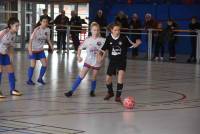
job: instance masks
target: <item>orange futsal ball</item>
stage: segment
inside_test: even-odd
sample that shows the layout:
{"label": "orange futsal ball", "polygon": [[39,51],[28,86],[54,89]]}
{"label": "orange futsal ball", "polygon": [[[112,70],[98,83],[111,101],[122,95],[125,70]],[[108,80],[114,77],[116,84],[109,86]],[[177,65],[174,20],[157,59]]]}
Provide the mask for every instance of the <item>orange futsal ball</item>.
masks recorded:
{"label": "orange futsal ball", "polygon": [[133,109],[135,105],[135,99],[132,97],[126,97],[123,101],[123,106],[127,109]]}

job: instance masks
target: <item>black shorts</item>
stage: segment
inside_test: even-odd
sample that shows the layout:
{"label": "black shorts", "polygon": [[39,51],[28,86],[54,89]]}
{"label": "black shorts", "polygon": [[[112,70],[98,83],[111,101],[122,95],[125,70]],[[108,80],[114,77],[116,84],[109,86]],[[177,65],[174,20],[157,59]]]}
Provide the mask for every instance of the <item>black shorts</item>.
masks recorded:
{"label": "black shorts", "polygon": [[121,70],[126,71],[126,62],[110,62],[107,70],[107,75],[112,76],[112,75],[116,75],[120,69]]}

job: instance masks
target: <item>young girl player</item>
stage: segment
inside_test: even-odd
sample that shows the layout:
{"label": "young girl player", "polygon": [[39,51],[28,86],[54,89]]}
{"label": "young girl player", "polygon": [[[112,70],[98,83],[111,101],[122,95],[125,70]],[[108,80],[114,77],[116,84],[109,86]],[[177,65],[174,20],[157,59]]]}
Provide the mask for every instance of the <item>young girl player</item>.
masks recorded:
{"label": "young girl player", "polygon": [[[14,44],[16,36],[17,31],[18,33],[19,25],[19,20],[16,18],[11,18],[8,20],[8,24],[7,28],[1,31],[0,32],[0,81],[1,83],[2,73],[2,68],[5,66],[7,70],[8,74],[9,83],[10,87],[10,94],[15,96],[19,96],[22,95],[19,91],[15,89],[15,80],[14,69],[12,64],[11,59],[13,59],[13,48],[15,44]],[[5,98],[2,93],[0,89],[0,98]]]}
{"label": "young girl player", "polygon": [[66,93],[65,94],[66,97],[71,97],[73,94],[77,89],[79,85],[84,78],[90,69],[91,71],[92,69],[92,78],[91,85],[90,96],[93,97],[95,96],[96,82],[97,75],[101,66],[101,62],[103,58],[102,57],[97,55],[98,53],[98,52],[104,44],[105,43],[105,39],[100,36],[100,25],[95,22],[94,21],[91,25],[91,30],[92,36],[87,38],[81,46],[79,47],[77,55],[78,61],[79,62],[83,61],[82,60],[81,56],[81,50],[85,48],[86,48],[87,55],[85,60],[83,68],[78,76],[74,82],[72,86],[70,91]]}
{"label": "young girl player", "polygon": [[38,79],[37,82],[43,84],[41,85],[45,85],[45,83],[42,79],[46,71],[47,67],[47,60],[44,51],[43,46],[48,43],[49,47],[50,45],[51,50],[53,50],[53,46],[50,39],[50,29],[48,27],[48,17],[41,17],[40,19],[39,26],[34,29],[34,31],[31,36],[29,43],[28,50],[29,54],[29,58],[31,62],[31,65],[28,70],[28,79],[27,84],[30,85],[35,85],[35,84],[32,80],[32,78],[34,70],[36,64],[36,60],[40,60],[42,64],[42,66],[40,70],[40,74]]}
{"label": "young girl player", "polygon": [[120,25],[116,23],[110,26],[111,30],[111,34],[106,38],[106,41],[100,53],[103,54],[103,58],[107,49],[109,56],[109,65],[107,71],[106,81],[106,85],[108,90],[108,94],[105,96],[104,100],[108,100],[114,96],[112,81],[112,75],[118,74],[117,87],[117,91],[115,101],[117,102],[121,102],[121,98],[120,98],[122,91],[124,80],[125,73],[126,69],[127,52],[129,47],[137,47],[141,44],[141,40],[140,39],[136,39],[135,43],[131,42],[126,36],[120,35]]}

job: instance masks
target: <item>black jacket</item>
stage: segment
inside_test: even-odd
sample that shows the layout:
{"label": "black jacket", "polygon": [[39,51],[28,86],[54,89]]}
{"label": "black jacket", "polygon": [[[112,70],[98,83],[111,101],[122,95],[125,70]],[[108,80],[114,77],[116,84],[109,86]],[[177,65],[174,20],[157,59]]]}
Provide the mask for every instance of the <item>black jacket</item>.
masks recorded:
{"label": "black jacket", "polygon": [[[200,28],[200,23],[198,22],[197,22],[193,24],[191,22],[189,25],[189,29],[192,30],[199,30]],[[192,32],[191,35],[196,35],[197,33],[196,32]]]}
{"label": "black jacket", "polygon": [[115,21],[116,23],[120,23],[122,28],[128,28],[128,18],[126,18],[125,16],[121,18],[117,17],[116,17]]}
{"label": "black jacket", "polygon": [[101,26],[99,27],[106,27],[107,23],[106,25],[106,20],[104,16],[100,17],[96,16],[94,20],[96,22]]}
{"label": "black jacket", "polygon": [[54,24],[56,24],[56,30],[61,29],[67,29],[67,27],[65,26],[58,26],[61,25],[69,25],[69,18],[66,16],[58,15],[54,21]]}
{"label": "black jacket", "polygon": [[165,30],[168,42],[169,41],[176,41],[177,39],[178,38],[174,35],[178,32],[172,31],[175,30],[179,27],[178,26],[174,21],[172,25],[167,25],[167,26]]}
{"label": "black jacket", "polygon": [[[82,28],[81,29],[82,23],[82,21],[80,17],[79,16],[75,16],[70,19],[71,30],[81,30]],[[75,32],[79,33],[81,31],[73,31],[71,32]],[[74,26],[76,27],[73,27]]]}
{"label": "black jacket", "polygon": [[[142,25],[141,26],[141,21],[140,20],[136,20],[136,21],[131,20],[129,23],[130,32],[135,33],[140,33],[142,32],[139,30],[133,30],[136,29],[141,29]],[[136,35],[131,35],[136,39],[140,39],[141,38],[141,34],[140,35],[138,34],[134,34]]]}

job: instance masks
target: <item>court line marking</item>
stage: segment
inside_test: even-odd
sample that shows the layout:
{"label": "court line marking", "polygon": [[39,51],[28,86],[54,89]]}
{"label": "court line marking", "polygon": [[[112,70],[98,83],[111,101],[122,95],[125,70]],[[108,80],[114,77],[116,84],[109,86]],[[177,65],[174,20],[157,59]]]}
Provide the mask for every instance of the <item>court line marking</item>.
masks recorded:
{"label": "court line marking", "polygon": [[[27,129],[30,128],[45,127],[57,128],[62,130],[75,131],[73,134],[84,133],[86,132],[82,130],[79,130],[68,128],[59,127],[50,125],[39,124],[37,123],[33,123],[21,121],[8,119],[0,119],[1,120],[6,121],[4,122],[8,121],[9,123],[9,121],[15,123],[22,123],[32,125],[38,125],[35,127],[27,127]],[[17,129],[15,130],[19,130],[21,129]],[[48,134],[52,134],[54,133],[50,133]],[[39,130],[38,132],[40,132]]]}

